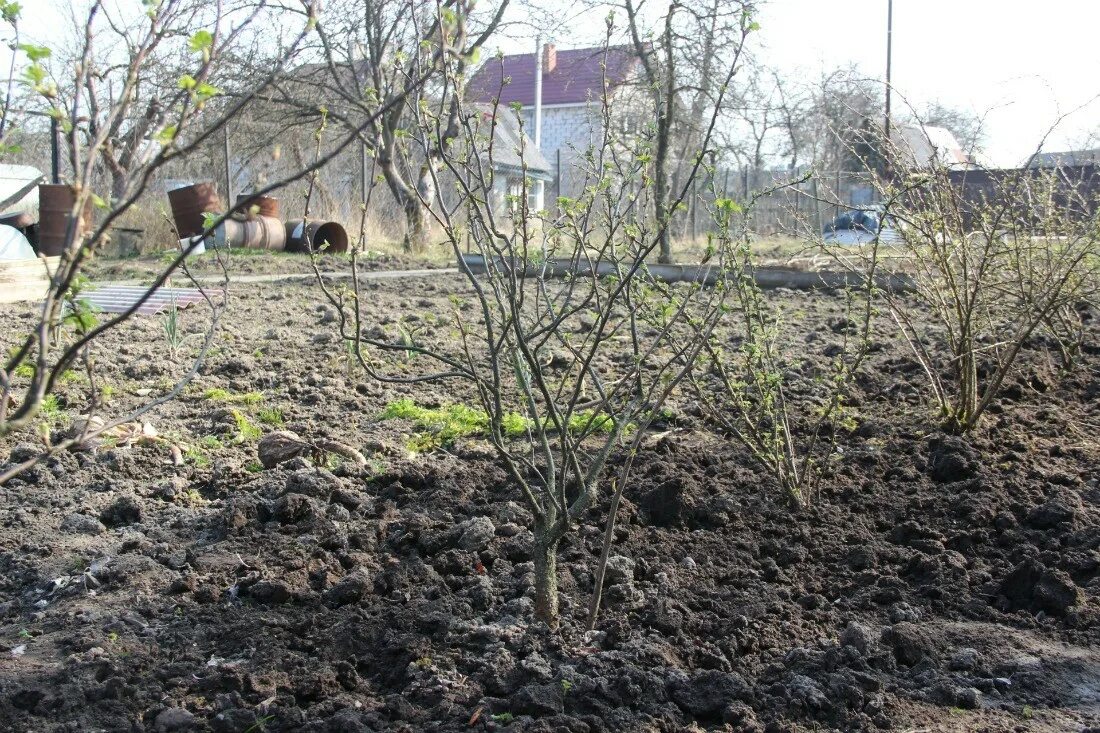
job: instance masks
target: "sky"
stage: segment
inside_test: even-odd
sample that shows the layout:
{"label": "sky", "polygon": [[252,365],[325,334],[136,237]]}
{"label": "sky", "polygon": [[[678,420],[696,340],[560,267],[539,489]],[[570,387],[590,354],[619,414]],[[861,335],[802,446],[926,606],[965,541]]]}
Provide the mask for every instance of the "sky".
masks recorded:
{"label": "sky", "polygon": [[[986,154],[996,165],[1017,165],[1029,156],[1059,116],[1067,114],[1100,95],[1100,0],[1046,0],[1041,3],[1022,0],[893,0],[893,87],[917,106],[935,100],[985,116]],[[760,21],[766,56],[782,68],[810,71],[856,62],[871,77],[885,77],[887,0],[773,0],[763,11]],[[1100,103],[1094,102],[1067,117],[1053,132],[1044,148],[1051,151],[1074,148],[1100,129]]]}
{"label": "sky", "polygon": [[[994,165],[1013,166],[1024,161],[1058,118],[1100,95],[1100,0],[898,0],[894,0],[893,87],[917,108],[934,100],[985,116],[986,158]],[[887,0],[766,0],[760,13],[759,59],[796,77],[815,78],[823,70],[857,64],[868,77],[881,78],[885,75]],[[555,29],[542,21],[515,25],[497,43],[506,52],[531,51],[537,31],[562,49],[600,43],[603,12],[582,14],[558,8],[579,6],[557,0],[529,0],[554,11],[561,19]],[[1100,130],[1100,102],[1094,102],[1063,120],[1046,141],[1046,151],[1076,148]],[[47,41],[68,18],[69,0],[29,0],[24,3],[23,28],[29,37]],[[7,68],[7,48],[0,49],[0,64]],[[648,0],[651,5],[665,7],[665,0]],[[903,109],[905,103],[895,97],[895,109]],[[111,0],[125,6],[127,0]]]}

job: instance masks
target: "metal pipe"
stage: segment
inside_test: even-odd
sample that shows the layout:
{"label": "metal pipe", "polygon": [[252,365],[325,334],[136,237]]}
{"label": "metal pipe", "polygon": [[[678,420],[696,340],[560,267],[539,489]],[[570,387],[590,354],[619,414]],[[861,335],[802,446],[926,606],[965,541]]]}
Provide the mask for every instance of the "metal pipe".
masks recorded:
{"label": "metal pipe", "polygon": [[536,149],[541,149],[542,105],[543,56],[543,47],[540,34],[536,38],[536,43],[535,62],[536,66],[535,73],[535,93],[533,123],[534,132],[533,139]]}
{"label": "metal pipe", "polygon": [[58,121],[56,117],[51,117],[51,184],[60,184],[60,129]]}
{"label": "metal pipe", "polygon": [[342,253],[347,251],[349,247],[349,238],[343,226],[335,222],[293,220],[285,223],[284,228],[286,239],[286,250],[292,252],[307,252],[311,248],[316,251],[322,251],[330,253]]}
{"label": "metal pipe", "polygon": [[213,235],[214,245],[219,248],[226,247],[236,247],[280,251],[286,249],[286,229],[279,219],[261,215],[242,220],[230,218],[215,228]]}

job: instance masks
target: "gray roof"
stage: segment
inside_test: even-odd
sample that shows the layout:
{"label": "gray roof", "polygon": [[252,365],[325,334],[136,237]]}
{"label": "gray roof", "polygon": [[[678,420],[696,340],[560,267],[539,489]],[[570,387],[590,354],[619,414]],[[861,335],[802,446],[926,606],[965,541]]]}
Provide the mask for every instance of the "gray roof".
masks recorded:
{"label": "gray roof", "polygon": [[[490,128],[493,130],[492,155],[493,165],[496,170],[504,172],[522,172],[526,167],[527,175],[534,179],[551,180],[552,166],[538,149],[531,138],[521,128],[515,111],[509,107],[499,106],[495,108],[496,116],[494,127],[493,122],[494,107],[487,105],[474,105],[473,110],[478,113],[477,130],[488,138]],[[486,149],[482,154],[487,160],[488,153]],[[521,135],[523,152],[521,159]]]}
{"label": "gray roof", "polygon": [[1100,149],[1086,149],[1073,151],[1051,152],[1043,152],[1035,155],[1027,166],[1031,168],[1052,168],[1064,166],[1073,166],[1090,165],[1100,163]]}

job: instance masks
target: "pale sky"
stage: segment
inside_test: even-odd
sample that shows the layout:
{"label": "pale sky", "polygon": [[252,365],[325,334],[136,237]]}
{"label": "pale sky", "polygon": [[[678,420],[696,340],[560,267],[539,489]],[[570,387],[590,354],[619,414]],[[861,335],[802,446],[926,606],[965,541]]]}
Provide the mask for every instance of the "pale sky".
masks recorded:
{"label": "pale sky", "polygon": [[[1015,166],[1027,157],[1055,119],[1100,94],[1100,0],[1045,0],[1041,4],[1025,0],[894,0],[894,87],[918,107],[932,100],[986,114],[987,156],[994,165]],[[820,71],[856,63],[868,77],[883,78],[885,66],[887,0],[767,0],[760,17],[760,60],[806,78],[816,78]],[[556,9],[578,5],[554,0],[534,0],[566,19],[556,31],[540,21],[535,25],[563,49],[598,43],[602,32],[604,11],[580,16]],[[24,3],[23,27],[28,37],[47,43],[68,20],[68,0],[30,0]],[[1100,103],[1093,103],[1066,119],[1047,142],[1046,150],[1069,149],[1084,143],[1092,132],[1100,131]],[[527,51],[534,47],[535,28],[520,25],[497,42],[506,52]],[[0,62],[6,70],[8,54],[6,47],[0,51]],[[667,6],[665,0],[648,0],[655,8]],[[903,106],[895,98],[895,110]]]}

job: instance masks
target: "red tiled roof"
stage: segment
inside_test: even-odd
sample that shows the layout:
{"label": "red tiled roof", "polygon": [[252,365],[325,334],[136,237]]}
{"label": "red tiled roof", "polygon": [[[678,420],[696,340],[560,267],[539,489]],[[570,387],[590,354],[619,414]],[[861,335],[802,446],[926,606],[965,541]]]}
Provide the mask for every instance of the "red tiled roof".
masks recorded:
{"label": "red tiled roof", "polygon": [[[542,103],[546,105],[582,103],[592,99],[599,99],[603,89],[603,70],[600,65],[606,51],[603,47],[556,50],[556,69],[543,73]],[[516,102],[526,106],[533,106],[535,98],[535,53],[508,55],[487,61],[473,76],[467,86],[467,95],[471,101],[488,102],[499,95],[502,106]],[[634,69],[637,59],[630,47],[620,46],[606,49],[608,88],[613,88],[623,83]],[[510,82],[501,87],[501,77],[510,78]]]}

